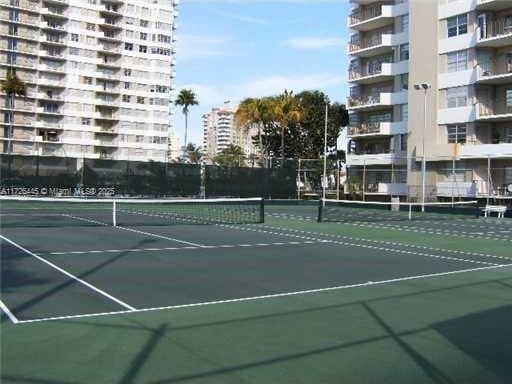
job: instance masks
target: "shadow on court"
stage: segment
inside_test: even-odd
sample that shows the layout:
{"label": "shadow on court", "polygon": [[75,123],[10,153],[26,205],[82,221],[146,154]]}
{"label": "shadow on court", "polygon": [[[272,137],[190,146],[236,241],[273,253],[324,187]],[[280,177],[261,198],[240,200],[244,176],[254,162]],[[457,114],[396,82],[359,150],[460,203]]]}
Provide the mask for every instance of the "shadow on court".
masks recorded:
{"label": "shadow on court", "polygon": [[[459,382],[445,366],[438,366],[432,357],[436,350],[420,350],[406,339],[412,336],[422,336],[426,332],[435,331],[480,365],[484,366],[499,378],[491,383],[510,383],[512,368],[509,363],[512,358],[512,333],[508,327],[512,321],[512,306],[505,306],[423,326],[411,327],[406,330],[397,330],[387,318],[393,310],[377,311],[375,304],[387,302],[391,300],[418,297],[435,294],[441,294],[466,288],[476,288],[490,284],[509,284],[504,280],[489,280],[484,282],[463,284],[405,294],[388,295],[366,300],[356,300],[339,304],[311,307],[298,310],[284,311],[180,326],[179,320],[169,321],[169,312],[160,312],[166,319],[157,319],[155,325],[146,320],[142,321],[131,315],[125,315],[117,319],[101,318],[90,320],[79,319],[54,322],[62,327],[97,329],[96,333],[115,331],[123,333],[127,341],[142,335],[137,344],[137,351],[125,364],[125,370],[113,383],[126,384],[147,382],[148,365],[154,368],[154,363],[148,363],[153,359],[160,361],[159,374],[175,369],[182,364],[176,351],[184,347],[180,335],[182,331],[192,339],[198,331],[198,336],[220,332],[226,324],[233,329],[249,326],[255,327],[263,322],[268,327],[291,323],[298,318],[309,319],[309,314],[314,314],[316,318],[330,319],[338,312],[360,310],[360,315],[379,332],[372,335],[367,329],[352,340],[347,336],[345,341],[324,338],[321,346],[297,348],[294,353],[284,353],[280,350],[272,350],[269,358],[262,358],[262,346],[254,345],[254,351],[247,351],[247,361],[242,364],[224,364],[220,361],[210,364],[201,361],[201,352],[194,351],[194,347],[186,347],[203,363],[195,372],[150,380],[151,383],[210,382],[217,383],[244,381],[239,375],[257,369],[265,370],[283,364],[288,367],[293,363],[300,371],[301,362],[310,359],[321,359],[326,355],[343,356],[347,355],[365,356],[369,368],[384,358],[376,345],[383,343],[392,347],[386,348],[388,354],[402,352],[398,360],[411,361],[422,373],[422,377],[429,382],[443,384]],[[62,381],[37,377],[16,376],[6,373],[3,378],[5,383],[64,384],[85,384],[91,381]],[[348,321],[335,325],[343,328],[351,325]],[[256,374],[252,382],[261,382]],[[245,343],[234,339],[234,343]],[[209,365],[209,369],[202,368]],[[281,345],[282,350],[287,349]]]}

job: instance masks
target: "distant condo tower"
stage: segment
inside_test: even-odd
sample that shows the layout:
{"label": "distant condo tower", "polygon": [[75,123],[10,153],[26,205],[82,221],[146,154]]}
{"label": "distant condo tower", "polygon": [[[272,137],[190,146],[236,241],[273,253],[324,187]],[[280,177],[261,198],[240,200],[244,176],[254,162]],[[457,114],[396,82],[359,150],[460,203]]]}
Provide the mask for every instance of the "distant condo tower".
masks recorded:
{"label": "distant condo tower", "polygon": [[4,80],[9,72],[15,73],[27,86],[27,97],[16,97],[14,106],[5,93],[0,93],[0,100],[2,153],[81,158],[148,161],[167,161],[173,109],[171,101],[175,72],[175,36],[178,0],[0,0],[1,37],[0,44],[0,78]]}

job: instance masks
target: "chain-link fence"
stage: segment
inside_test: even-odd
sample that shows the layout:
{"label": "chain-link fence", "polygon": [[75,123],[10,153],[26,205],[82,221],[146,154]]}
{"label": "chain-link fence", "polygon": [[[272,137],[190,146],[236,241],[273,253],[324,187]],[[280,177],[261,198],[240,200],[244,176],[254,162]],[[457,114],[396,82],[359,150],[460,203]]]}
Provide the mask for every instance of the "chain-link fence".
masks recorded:
{"label": "chain-link fence", "polygon": [[2,194],[22,194],[56,196],[98,196],[155,197],[263,197],[268,199],[293,198],[296,193],[296,166],[294,161],[287,161],[283,164],[273,163],[278,167],[268,168],[202,166],[198,164],[185,164],[83,159],[10,155],[0,155],[0,185]]}

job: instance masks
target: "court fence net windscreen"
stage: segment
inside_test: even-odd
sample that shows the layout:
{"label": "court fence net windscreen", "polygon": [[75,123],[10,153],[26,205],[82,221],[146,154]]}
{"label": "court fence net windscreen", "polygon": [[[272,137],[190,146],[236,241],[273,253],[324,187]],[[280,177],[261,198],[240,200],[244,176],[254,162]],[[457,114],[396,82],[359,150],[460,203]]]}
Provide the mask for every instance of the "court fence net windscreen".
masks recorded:
{"label": "court fence net windscreen", "polygon": [[421,220],[452,220],[474,218],[481,216],[482,212],[478,205],[477,201],[425,203],[391,202],[377,202],[346,200],[326,200],[320,200],[318,215],[318,222],[371,222],[394,221]]}
{"label": "court fence net windscreen", "polygon": [[264,222],[264,201],[260,198],[234,199],[185,199],[181,200],[119,199],[47,198],[21,197],[10,197],[0,196],[0,227],[57,227],[80,226],[154,226],[180,224],[239,224],[260,223]]}

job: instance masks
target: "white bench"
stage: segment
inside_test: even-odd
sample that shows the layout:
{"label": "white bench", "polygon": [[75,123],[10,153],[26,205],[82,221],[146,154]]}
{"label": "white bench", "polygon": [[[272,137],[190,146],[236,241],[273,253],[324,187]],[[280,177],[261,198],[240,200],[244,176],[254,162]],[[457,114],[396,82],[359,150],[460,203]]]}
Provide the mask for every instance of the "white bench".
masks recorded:
{"label": "white bench", "polygon": [[504,216],[507,211],[507,206],[495,205],[488,205],[483,209],[484,211],[484,216],[487,217],[488,217],[490,213],[496,213],[498,214],[498,218],[504,218]]}

